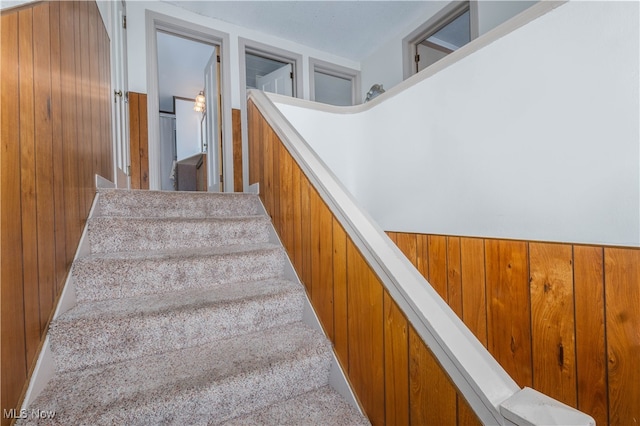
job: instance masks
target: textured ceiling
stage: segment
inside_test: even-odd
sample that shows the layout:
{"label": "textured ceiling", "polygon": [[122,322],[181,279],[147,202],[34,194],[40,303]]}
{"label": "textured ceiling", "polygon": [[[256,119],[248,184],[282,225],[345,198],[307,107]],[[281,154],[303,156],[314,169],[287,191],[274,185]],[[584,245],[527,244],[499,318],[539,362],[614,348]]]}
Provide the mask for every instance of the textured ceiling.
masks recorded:
{"label": "textured ceiling", "polygon": [[197,13],[264,33],[297,42],[307,46],[357,61],[366,58],[382,44],[397,34],[418,17],[441,9],[448,2],[425,0],[421,1],[168,1],[177,6]]}

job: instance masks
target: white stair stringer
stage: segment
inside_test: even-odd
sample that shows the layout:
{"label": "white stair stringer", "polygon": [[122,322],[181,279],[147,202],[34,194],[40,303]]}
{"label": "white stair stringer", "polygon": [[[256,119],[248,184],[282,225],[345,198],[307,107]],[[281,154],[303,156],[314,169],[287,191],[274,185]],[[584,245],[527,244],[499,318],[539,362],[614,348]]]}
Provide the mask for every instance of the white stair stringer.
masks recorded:
{"label": "white stair stringer", "polygon": [[196,194],[144,191],[100,190],[94,214],[87,224],[87,238],[92,249],[77,258],[71,270],[77,304],[53,320],[46,340],[56,368],[52,379],[26,409],[55,412],[54,418],[40,419],[28,416],[17,424],[204,424],[231,422],[238,424],[368,424],[367,420],[330,385],[335,362],[330,343],[320,331],[304,323],[308,308],[303,286],[291,277],[283,247],[273,242],[272,227],[257,196],[245,194]]}

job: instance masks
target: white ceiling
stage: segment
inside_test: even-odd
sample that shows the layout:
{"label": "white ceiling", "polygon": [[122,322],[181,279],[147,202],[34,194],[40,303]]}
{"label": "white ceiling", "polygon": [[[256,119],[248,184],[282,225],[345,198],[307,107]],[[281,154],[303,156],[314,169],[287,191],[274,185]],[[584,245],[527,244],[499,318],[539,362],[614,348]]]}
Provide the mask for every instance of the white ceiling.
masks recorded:
{"label": "white ceiling", "polygon": [[274,36],[294,41],[303,45],[357,61],[361,61],[375,51],[380,45],[396,35],[418,17],[441,9],[448,2],[431,0],[411,1],[271,1],[237,1],[167,1],[177,6],[207,16]]}

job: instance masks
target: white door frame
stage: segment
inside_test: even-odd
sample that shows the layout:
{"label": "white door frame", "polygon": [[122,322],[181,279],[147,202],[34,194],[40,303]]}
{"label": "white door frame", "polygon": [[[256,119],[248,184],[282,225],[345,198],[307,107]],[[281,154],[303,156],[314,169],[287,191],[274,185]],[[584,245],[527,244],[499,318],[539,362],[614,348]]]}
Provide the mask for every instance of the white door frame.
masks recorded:
{"label": "white door frame", "polygon": [[223,191],[228,192],[233,192],[233,147],[232,132],[230,56],[229,49],[230,42],[228,34],[206,27],[152,11],[146,9],[145,13],[146,25],[147,80],[148,124],[149,156],[149,177],[150,189],[160,189],[161,178],[160,174],[159,119],[158,68],[156,31],[159,30],[176,35],[217,46],[221,61],[221,71],[220,80],[222,99],[222,133],[224,186]]}
{"label": "white door frame", "polygon": [[352,105],[362,104],[363,100],[361,97],[361,71],[324,61],[312,57],[309,58],[310,100],[315,101],[315,72],[317,72],[345,79],[351,81],[352,87]]}
{"label": "white door frame", "polygon": [[248,126],[246,84],[246,63],[245,54],[249,53],[283,62],[292,64],[294,74],[293,91],[293,97],[302,98],[304,93],[303,86],[303,56],[299,54],[252,40],[241,37],[239,37],[238,44],[240,83],[241,101],[241,128],[242,138],[243,168],[242,172],[243,180],[243,189],[245,192],[249,190]]}
{"label": "white door frame", "polygon": [[124,1],[118,0],[110,3],[112,18],[111,45],[111,78],[113,102],[111,111],[112,115],[113,165],[113,181],[117,188],[130,188],[130,179],[128,171],[130,165],[128,103],[127,97],[128,83],[126,30],[124,26],[124,20],[126,16],[126,5]]}

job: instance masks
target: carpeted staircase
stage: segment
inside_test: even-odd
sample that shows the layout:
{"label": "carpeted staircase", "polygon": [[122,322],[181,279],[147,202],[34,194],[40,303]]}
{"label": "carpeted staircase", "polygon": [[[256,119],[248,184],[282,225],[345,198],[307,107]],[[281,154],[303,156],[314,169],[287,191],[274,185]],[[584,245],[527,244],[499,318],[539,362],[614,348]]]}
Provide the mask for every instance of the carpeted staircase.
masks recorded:
{"label": "carpeted staircase", "polygon": [[[255,195],[101,190],[94,215],[87,225],[92,254],[75,261],[72,271],[78,305],[55,319],[48,332],[57,374],[28,409],[55,411],[55,417],[41,424],[87,425],[102,424],[132,425],[161,424],[197,425],[216,424],[261,424],[322,425],[369,424],[328,383],[332,357],[330,342],[320,333],[303,323],[304,288],[284,275],[286,254],[281,246],[270,242],[271,224]],[[32,417],[18,424],[37,423]]]}

